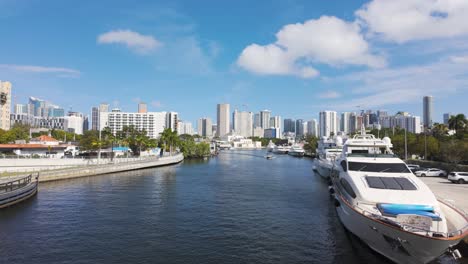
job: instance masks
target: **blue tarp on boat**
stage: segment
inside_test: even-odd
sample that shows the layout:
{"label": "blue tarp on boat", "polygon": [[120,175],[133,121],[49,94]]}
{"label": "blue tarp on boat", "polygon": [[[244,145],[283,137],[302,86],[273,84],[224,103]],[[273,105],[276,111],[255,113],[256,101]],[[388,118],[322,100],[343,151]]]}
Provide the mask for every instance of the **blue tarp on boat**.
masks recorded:
{"label": "blue tarp on boat", "polygon": [[433,220],[440,221],[441,219],[438,215],[434,213],[434,209],[433,206],[425,205],[400,204],[378,204],[378,207],[381,212],[385,215],[396,216],[402,214],[411,214],[424,216],[429,217],[431,217]]}

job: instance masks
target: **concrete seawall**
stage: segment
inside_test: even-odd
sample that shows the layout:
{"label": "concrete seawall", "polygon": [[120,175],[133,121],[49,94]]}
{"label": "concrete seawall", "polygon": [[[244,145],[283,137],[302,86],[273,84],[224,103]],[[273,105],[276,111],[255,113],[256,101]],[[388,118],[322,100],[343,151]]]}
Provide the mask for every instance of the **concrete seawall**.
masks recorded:
{"label": "concrete seawall", "polygon": [[43,182],[59,180],[82,177],[99,175],[113,173],[135,170],[140,169],[156,167],[176,164],[182,162],[184,159],[183,154],[177,154],[172,156],[149,158],[142,160],[118,163],[114,164],[96,165],[85,166],[77,168],[63,169],[64,170],[47,171],[41,172],[39,179],[40,182]]}

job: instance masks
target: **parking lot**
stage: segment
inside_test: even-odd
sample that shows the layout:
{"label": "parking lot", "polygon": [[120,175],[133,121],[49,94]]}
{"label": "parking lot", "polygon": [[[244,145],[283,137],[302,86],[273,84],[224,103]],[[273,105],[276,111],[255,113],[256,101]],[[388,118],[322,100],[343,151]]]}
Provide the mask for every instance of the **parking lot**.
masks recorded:
{"label": "parking lot", "polygon": [[465,213],[468,213],[468,184],[455,184],[448,181],[446,177],[419,177],[434,193],[437,196],[447,200],[455,205],[459,208],[465,211]]}

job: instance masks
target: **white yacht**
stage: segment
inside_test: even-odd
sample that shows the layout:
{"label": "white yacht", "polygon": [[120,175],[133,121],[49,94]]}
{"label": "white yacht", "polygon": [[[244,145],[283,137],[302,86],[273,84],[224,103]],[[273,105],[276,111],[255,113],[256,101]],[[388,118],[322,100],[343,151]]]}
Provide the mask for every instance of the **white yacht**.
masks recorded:
{"label": "white yacht", "polygon": [[318,174],[324,178],[328,179],[333,168],[335,160],[337,156],[341,155],[342,150],[343,140],[341,137],[337,137],[334,139],[325,137],[321,137],[318,143],[318,147],[316,150],[316,158],[314,161],[314,171]]}
{"label": "white yacht", "polygon": [[279,154],[288,154],[289,150],[289,147],[285,146],[276,146],[273,150],[274,153]]}
{"label": "white yacht", "polygon": [[296,144],[294,144],[290,149],[288,153],[289,155],[299,157],[303,157],[305,154],[305,150],[300,145]]}
{"label": "white yacht", "polygon": [[269,144],[267,146],[267,151],[269,152],[273,152],[274,148],[275,150],[276,145],[270,140]]}
{"label": "white yacht", "polygon": [[329,190],[335,198],[335,205],[339,218],[345,227],[375,251],[397,263],[427,263],[447,252],[455,256],[460,256],[458,251],[451,249],[468,235],[468,220],[466,214],[446,202],[437,199],[430,189],[409,170],[406,164],[392,153],[392,145],[389,138],[377,139],[372,135],[362,134],[346,141],[343,147],[342,155],[338,158],[331,176],[332,185]]}

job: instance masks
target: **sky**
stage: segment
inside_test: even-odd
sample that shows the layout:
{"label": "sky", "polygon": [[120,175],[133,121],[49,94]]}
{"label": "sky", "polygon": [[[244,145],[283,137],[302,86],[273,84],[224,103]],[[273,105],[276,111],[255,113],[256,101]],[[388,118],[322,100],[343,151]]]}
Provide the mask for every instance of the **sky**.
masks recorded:
{"label": "sky", "polygon": [[177,111],[180,119],[193,122],[202,117],[216,118],[216,103],[231,103],[231,110],[237,109],[256,112],[265,108],[284,118],[313,119],[323,110],[358,111],[363,109],[386,110],[390,113],[405,111],[422,117],[422,96],[434,95],[434,120],[441,122],[443,113],[468,113],[468,0],[423,0],[321,1],[299,0],[217,1],[213,0],[195,1],[121,1],[117,0],[89,1],[54,0],[0,0],[0,80],[12,82],[13,103],[26,103],[29,96],[39,97],[64,108],[89,113],[92,106],[106,102],[125,111],[137,111],[137,102],[146,102],[150,111]]}

